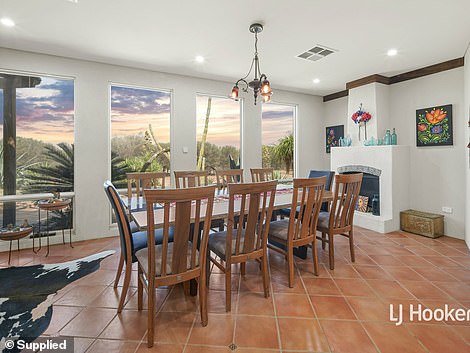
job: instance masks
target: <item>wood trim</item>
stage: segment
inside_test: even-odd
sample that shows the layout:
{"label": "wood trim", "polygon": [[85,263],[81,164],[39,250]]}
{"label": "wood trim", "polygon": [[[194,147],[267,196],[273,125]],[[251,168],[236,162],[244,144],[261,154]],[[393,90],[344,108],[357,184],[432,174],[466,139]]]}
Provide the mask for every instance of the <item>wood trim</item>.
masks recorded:
{"label": "wood trim", "polygon": [[377,82],[378,83],[389,85],[430,75],[464,66],[464,57],[461,57],[425,67],[389,77],[377,74],[364,77],[363,78],[346,83],[346,90],[341,91],[324,96],[323,97],[323,102],[327,102],[336,99],[348,96],[348,90],[354,88],[364,85]]}
{"label": "wood trim", "polygon": [[432,65],[426,67],[400,74],[390,77],[390,84],[393,84],[425,76],[453,69],[464,66],[464,57],[459,58]]}
{"label": "wood trim", "polygon": [[349,91],[347,89],[342,91],[337,92],[324,96],[323,97],[323,102],[326,102],[344,97],[346,97],[349,95]]}
{"label": "wood trim", "polygon": [[350,89],[362,86],[371,83],[376,83],[374,82],[385,84],[387,85],[390,84],[390,78],[382,75],[376,74],[368,76],[367,76],[363,78],[353,81],[346,83],[346,89]]}

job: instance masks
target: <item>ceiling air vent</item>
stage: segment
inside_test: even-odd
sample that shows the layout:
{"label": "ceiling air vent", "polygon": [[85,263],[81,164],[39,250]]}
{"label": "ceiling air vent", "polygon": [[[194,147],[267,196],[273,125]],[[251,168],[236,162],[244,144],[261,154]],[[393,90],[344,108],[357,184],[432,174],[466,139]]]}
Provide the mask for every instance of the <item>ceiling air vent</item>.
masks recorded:
{"label": "ceiling air vent", "polygon": [[303,53],[300,54],[296,57],[303,59],[312,61],[316,61],[321,59],[333,53],[337,52],[337,50],[333,49],[320,45],[316,45],[316,46]]}

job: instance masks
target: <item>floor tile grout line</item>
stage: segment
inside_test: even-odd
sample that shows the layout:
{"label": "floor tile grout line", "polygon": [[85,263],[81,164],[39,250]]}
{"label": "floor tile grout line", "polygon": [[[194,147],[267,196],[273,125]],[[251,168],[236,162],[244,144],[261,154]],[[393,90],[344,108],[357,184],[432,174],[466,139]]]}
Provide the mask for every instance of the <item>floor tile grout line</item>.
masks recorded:
{"label": "floor tile grout line", "polygon": [[[299,270],[299,278],[303,287],[308,300],[312,310],[315,316],[315,319],[323,334],[328,345],[328,352],[332,352],[332,348],[325,331],[322,325],[321,324],[319,319],[312,301],[306,285],[303,279],[303,277]],[[313,250],[312,252],[312,257],[313,255]],[[336,283],[334,283],[335,285],[336,287]],[[327,271],[328,273],[328,268]]]}
{"label": "floor tile grout line", "polygon": [[[267,259],[268,275],[270,295],[271,299],[273,303],[273,308],[275,319],[275,320],[277,335],[278,342],[279,352],[282,353],[283,351],[281,336],[279,322],[277,314],[276,306],[276,302],[274,299],[274,290],[271,278],[272,278],[272,274],[271,269],[268,252],[269,251],[269,255],[271,251],[267,249]],[[297,266],[294,267],[297,268]]]}

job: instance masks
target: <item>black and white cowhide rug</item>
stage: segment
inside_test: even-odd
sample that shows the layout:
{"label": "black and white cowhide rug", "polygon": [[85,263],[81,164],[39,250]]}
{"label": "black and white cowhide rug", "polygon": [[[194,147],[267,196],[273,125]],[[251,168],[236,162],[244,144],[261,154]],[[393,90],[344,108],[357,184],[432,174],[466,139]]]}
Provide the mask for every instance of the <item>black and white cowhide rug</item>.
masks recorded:
{"label": "black and white cowhide rug", "polygon": [[[46,330],[50,323],[52,315],[52,302],[56,292],[69,284],[99,269],[101,261],[115,252],[113,251],[105,251],[84,258],[63,263],[16,267],[0,269],[0,350],[4,350],[6,339],[16,340],[20,338],[28,342],[32,342]],[[18,352],[14,348],[4,352]]]}

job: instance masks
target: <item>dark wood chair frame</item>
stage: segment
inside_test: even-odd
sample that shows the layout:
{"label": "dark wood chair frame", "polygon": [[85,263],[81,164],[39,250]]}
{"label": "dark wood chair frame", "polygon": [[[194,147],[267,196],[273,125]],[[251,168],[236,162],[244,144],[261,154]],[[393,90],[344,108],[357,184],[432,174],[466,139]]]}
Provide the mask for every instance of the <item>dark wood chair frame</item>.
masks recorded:
{"label": "dark wood chair frame", "polygon": [[[264,293],[265,297],[269,297],[269,280],[267,250],[267,241],[269,229],[269,221],[272,216],[274,204],[277,181],[269,181],[269,182],[234,184],[228,184],[229,196],[229,205],[225,247],[225,258],[221,258],[220,262],[211,256],[211,260],[225,275],[226,307],[227,312],[231,311],[231,272],[232,264],[240,263],[242,276],[245,274],[245,263],[250,260],[256,260],[260,262],[262,273]],[[235,214],[235,197],[240,204],[240,211],[238,217]],[[238,218],[237,228],[235,228],[235,218]],[[211,237],[216,236],[218,233],[212,233]],[[235,240],[235,249],[233,249],[233,240]],[[213,251],[209,242],[209,250]],[[241,217],[242,214],[247,217]]]}
{"label": "dark wood chair frame", "polygon": [[361,186],[363,175],[361,172],[356,174],[340,174],[335,176],[335,186],[333,190],[333,200],[330,206],[328,227],[322,227],[320,221],[316,229],[322,233],[321,237],[317,237],[322,243],[323,250],[327,242],[329,246],[329,259],[330,269],[334,271],[334,235],[341,235],[349,238],[351,261],[355,263],[353,220],[356,204]]}
{"label": "dark wood chair frame", "polygon": [[[161,245],[161,264],[158,277],[156,273],[156,245],[148,246],[147,269],[139,259],[139,251],[136,255],[138,259],[138,311],[143,309],[143,289],[147,290],[148,304],[148,326],[147,341],[149,348],[153,346],[154,337],[156,304],[155,300],[157,287],[174,285],[180,283],[186,283],[193,279],[197,279],[199,290],[200,310],[202,326],[208,325],[207,301],[206,266],[207,247],[214,200],[215,186],[202,187],[185,189],[149,190],[144,190],[147,207],[148,244],[155,244],[154,233],[155,218],[154,213],[154,203],[163,204],[164,215],[163,220],[163,241]],[[169,228],[174,223],[174,238],[172,248],[174,252],[169,252]],[[174,222],[170,222],[170,214],[174,214]],[[167,273],[167,265],[171,266],[171,273]],[[191,255],[188,263],[188,256],[189,250]],[[199,229],[201,225],[203,229],[201,233]]]}
{"label": "dark wood chair frame", "polygon": [[[314,274],[318,277],[318,260],[316,246],[316,231],[318,218],[322,204],[323,195],[325,190],[326,178],[325,177],[302,179],[294,179],[293,184],[294,192],[293,190],[291,212],[288,220],[275,221],[273,224],[278,222],[283,223],[288,222],[287,236],[286,239],[280,238],[269,234],[269,239],[284,246],[285,250],[272,244],[268,244],[269,248],[278,252],[286,256],[288,265],[288,279],[289,287],[292,288],[294,284],[294,248],[301,246],[311,245],[314,268]],[[300,206],[297,213],[297,206]]]}

